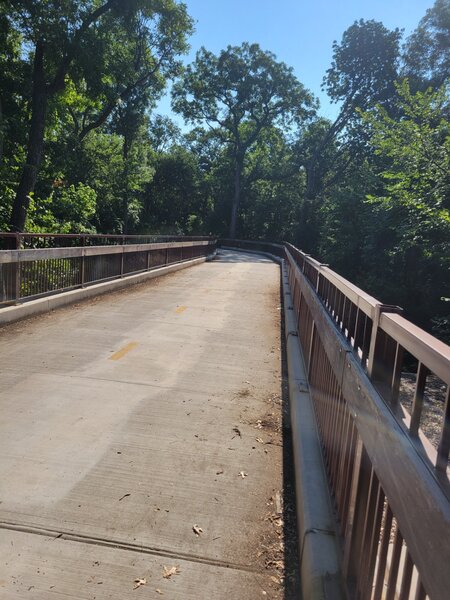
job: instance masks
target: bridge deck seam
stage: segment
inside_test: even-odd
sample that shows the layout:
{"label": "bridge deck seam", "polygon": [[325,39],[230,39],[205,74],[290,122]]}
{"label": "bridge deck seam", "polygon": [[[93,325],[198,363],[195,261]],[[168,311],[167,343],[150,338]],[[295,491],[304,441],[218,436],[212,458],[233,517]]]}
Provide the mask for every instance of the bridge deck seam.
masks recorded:
{"label": "bridge deck seam", "polygon": [[143,554],[148,554],[154,556],[158,556],[195,563],[204,564],[221,568],[252,573],[261,573],[262,571],[250,565],[239,564],[189,553],[179,552],[165,548],[161,548],[144,545],[140,545],[104,537],[96,537],[72,532],[39,527],[23,523],[0,521],[0,529],[15,531],[28,534],[54,538],[69,541],[117,549]]}

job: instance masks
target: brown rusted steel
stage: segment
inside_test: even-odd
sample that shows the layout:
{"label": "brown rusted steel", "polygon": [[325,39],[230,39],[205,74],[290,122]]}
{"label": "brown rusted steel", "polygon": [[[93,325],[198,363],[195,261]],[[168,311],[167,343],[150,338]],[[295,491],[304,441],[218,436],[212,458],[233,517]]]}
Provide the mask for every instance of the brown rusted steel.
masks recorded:
{"label": "brown rusted steel", "polygon": [[399,573],[400,560],[403,544],[403,538],[399,528],[397,527],[395,532],[388,579],[385,600],[394,600],[396,596],[397,584]]}
{"label": "brown rusted steel", "polygon": [[419,579],[419,581],[416,592],[415,599],[416,600],[425,600],[427,595],[424,587],[421,581]]}
{"label": "brown rusted steel", "polygon": [[[343,562],[351,596],[367,600],[384,598],[387,589],[389,597],[414,593],[412,575],[413,569],[417,569],[423,588],[432,600],[444,597],[450,585],[449,573],[443,568],[436,569],[435,556],[440,556],[440,565],[450,560],[449,547],[442,542],[450,536],[450,513],[447,487],[438,475],[439,462],[425,462],[414,441],[414,424],[411,432],[407,431],[401,418],[398,402],[405,350],[422,360],[417,383],[414,420],[420,422],[420,406],[426,374],[430,371],[442,377],[448,387],[450,376],[450,349],[434,339],[428,355],[422,342],[416,355],[413,341],[421,336],[398,312],[398,307],[384,306],[358,289],[302,253],[287,246],[286,256],[289,267],[289,282],[300,300],[293,307],[298,311],[299,337],[308,365],[310,384],[332,492],[343,537]],[[448,398],[441,438],[441,474],[448,454]],[[396,518],[394,550],[388,552],[392,518]]]}
{"label": "brown rusted steel", "polygon": [[413,562],[408,552],[406,554],[405,563],[403,567],[403,574],[402,578],[400,591],[399,600],[409,600],[411,591],[413,568],[414,567]]}
{"label": "brown rusted steel", "polygon": [[429,371],[423,364],[419,362],[417,372],[415,392],[411,414],[411,418],[409,430],[411,436],[416,437],[419,431],[421,415],[422,414],[424,395],[426,381]]}
{"label": "brown rusted steel", "polygon": [[441,428],[440,440],[437,455],[436,468],[440,471],[445,473],[447,469],[450,445],[450,385],[447,388],[444,410],[443,421]]}
{"label": "brown rusted steel", "polygon": [[374,585],[373,596],[374,600],[380,600],[383,596],[385,579],[387,562],[393,516],[392,512],[388,504],[385,506],[384,519],[382,522],[381,541],[380,539],[378,554],[378,562]]}

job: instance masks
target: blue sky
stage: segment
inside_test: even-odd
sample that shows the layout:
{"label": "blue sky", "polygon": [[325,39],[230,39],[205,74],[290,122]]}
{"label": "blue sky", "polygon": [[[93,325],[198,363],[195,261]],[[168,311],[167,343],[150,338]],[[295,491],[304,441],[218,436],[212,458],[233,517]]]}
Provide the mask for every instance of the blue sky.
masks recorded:
{"label": "blue sky", "polygon": [[[337,108],[329,103],[326,96],[320,89],[322,79],[331,61],[333,40],[340,40],[344,31],[356,20],[362,18],[382,21],[386,27],[405,29],[405,36],[414,29],[428,8],[434,4],[431,0],[226,0],[184,0],[190,14],[196,22],[196,31],[190,40],[192,52],[184,59],[187,64],[194,59],[196,51],[203,46],[217,54],[228,45],[239,45],[244,41],[259,43],[262,49],[271,51],[282,61],[293,67],[298,79],[320,99],[322,115],[333,119]],[[183,123],[171,113],[169,96],[167,96],[161,100],[156,112],[171,115],[178,123]]]}

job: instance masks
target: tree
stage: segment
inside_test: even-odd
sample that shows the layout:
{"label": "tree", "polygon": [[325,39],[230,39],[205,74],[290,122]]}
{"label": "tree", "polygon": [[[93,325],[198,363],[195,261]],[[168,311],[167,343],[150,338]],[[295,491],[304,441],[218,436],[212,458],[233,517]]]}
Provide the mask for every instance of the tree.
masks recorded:
{"label": "tree", "polygon": [[199,231],[202,227],[208,212],[208,203],[203,184],[203,179],[196,156],[181,146],[173,146],[171,151],[158,156],[155,165],[155,173],[144,194],[144,211],[142,217],[142,223],[147,230],[177,232],[186,234],[191,233],[194,227]]}
{"label": "tree", "polygon": [[123,205],[123,216],[122,231],[124,235],[129,234],[130,208],[134,209],[135,225],[139,218],[140,207],[137,202],[136,195],[143,191],[146,184],[150,181],[154,171],[149,165],[149,156],[151,152],[148,133],[148,118],[145,113],[145,107],[149,99],[141,93],[120,104],[112,122],[112,131],[120,135],[123,141],[122,146],[123,169],[122,176],[122,188],[121,193]]}
{"label": "tree", "polygon": [[444,84],[450,76],[450,0],[436,0],[435,4],[426,13],[415,30],[408,38],[404,48],[403,59],[404,63],[403,70],[403,75],[409,78],[415,89],[425,89],[429,86],[437,88]]}
{"label": "tree", "polygon": [[244,43],[238,47],[229,46],[217,56],[203,48],[199,51],[193,64],[188,66],[182,78],[173,88],[173,107],[175,111],[181,113],[186,121],[192,123],[206,123],[224,143],[230,147],[232,153],[234,193],[232,202],[229,234],[231,238],[236,236],[238,215],[241,199],[242,179],[246,154],[265,129],[278,124],[287,127],[300,124],[312,114],[313,99],[292,73],[292,69],[277,60],[273,53],[262,51],[257,44]]}
{"label": "tree", "polygon": [[119,103],[127,100],[140,88],[152,86],[159,92],[163,88],[165,77],[171,76],[178,70],[176,56],[187,49],[186,38],[193,28],[184,5],[172,0],[106,0],[102,3],[95,0],[57,2],[53,0],[34,2],[30,0],[6,0],[7,17],[21,35],[23,52],[32,48],[31,111],[26,157],[13,205],[10,224],[12,230],[23,231],[31,195],[35,186],[42,158],[49,101],[65,90],[68,80],[85,85],[88,94],[97,98],[95,114],[85,114],[79,130],[79,138],[84,138],[89,132],[105,123]]}
{"label": "tree", "polygon": [[400,118],[392,118],[382,106],[363,116],[372,133],[371,141],[377,156],[383,157],[382,166],[379,175],[384,185],[381,193],[369,195],[369,199],[381,219],[388,222],[390,233],[390,243],[384,248],[384,259],[391,269],[390,282],[387,268],[385,269],[383,285],[388,285],[396,296],[393,300],[408,309],[416,321],[422,323],[432,317],[441,316],[444,309],[441,299],[447,291],[450,262],[450,123],[446,116],[450,99],[449,84],[435,91],[430,88],[424,92],[411,93],[408,82],[404,81],[397,85]]}
{"label": "tree", "polygon": [[149,127],[150,142],[156,153],[166,152],[170,150],[170,148],[181,141],[181,130],[175,122],[167,116],[155,115],[151,120]]}
{"label": "tree", "polygon": [[[307,198],[313,201],[320,191],[326,170],[338,171],[337,165],[333,163],[323,164],[327,146],[339,138],[340,152],[334,153],[335,159],[339,161],[350,145],[352,152],[347,156],[355,156],[365,145],[364,131],[359,125],[358,109],[366,110],[378,103],[387,107],[395,95],[394,84],[397,78],[401,32],[397,29],[390,31],[380,22],[372,20],[366,21],[362,19],[354,22],[344,33],[341,42],[333,41],[333,61],[324,78],[323,86],[332,102],[340,104],[339,114],[333,123],[315,130],[313,146],[309,137],[306,147],[301,145],[301,152],[306,148]],[[345,171],[344,165],[339,164],[339,171],[342,175]]]}

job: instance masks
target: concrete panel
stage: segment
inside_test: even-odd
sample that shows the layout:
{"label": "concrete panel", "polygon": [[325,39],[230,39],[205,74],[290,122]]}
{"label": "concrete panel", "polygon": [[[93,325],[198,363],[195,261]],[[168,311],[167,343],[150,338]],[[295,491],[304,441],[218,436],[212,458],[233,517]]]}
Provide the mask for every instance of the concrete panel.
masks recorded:
{"label": "concrete panel", "polygon": [[[235,597],[244,600],[257,600],[270,597],[274,585],[268,573],[262,574],[181,559],[143,552],[138,552],[59,539],[52,537],[5,530],[0,538],[0,553],[3,564],[8,565],[8,573],[3,567],[0,579],[0,597],[4,600],[16,600],[23,597],[32,600],[65,600],[69,598],[125,600],[140,598],[180,600],[194,600],[203,599],[228,600]],[[169,569],[175,566],[179,567],[179,573],[168,578],[163,577],[164,567]],[[146,579],[146,584],[134,590],[135,579]]]}
{"label": "concrete panel", "polygon": [[[199,568],[197,563],[212,565],[221,572],[229,565],[239,576],[237,585],[247,586],[245,592],[230,596],[224,587],[234,585],[234,575],[204,575],[210,582],[197,597],[187,582],[184,598],[259,598],[265,590],[270,598],[281,598],[280,571],[272,565],[267,571],[267,548],[280,548],[282,522],[275,513],[274,498],[283,491],[281,416],[281,381],[279,267],[265,258],[242,258],[229,253],[221,259],[145,284],[6,327],[0,331],[0,413],[0,528],[23,528],[33,539],[41,528],[53,535],[62,546],[72,574],[78,571],[82,544],[132,545],[151,553],[173,556]],[[31,557],[45,553],[46,546],[29,539],[24,543]],[[248,583],[247,570],[262,575],[266,587]],[[12,565],[0,564],[0,580],[11,582]],[[92,597],[81,591],[73,591],[73,598]],[[199,536],[193,532],[195,524],[204,530]],[[107,598],[103,588],[98,598]]]}

